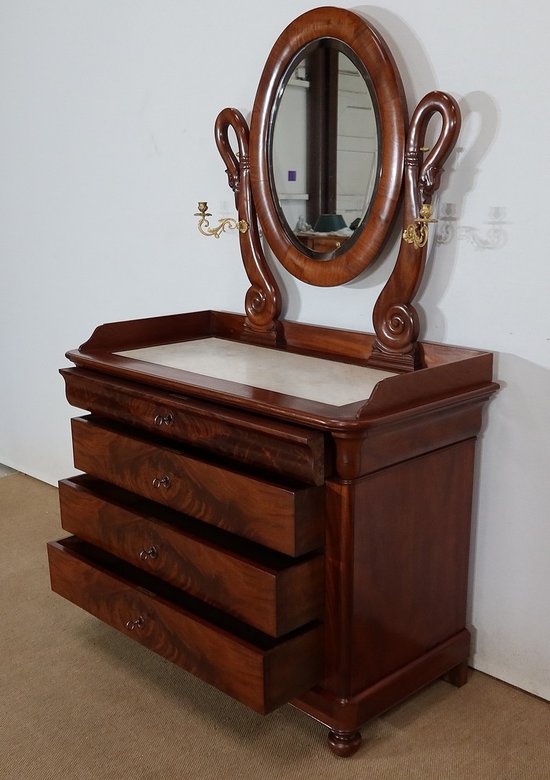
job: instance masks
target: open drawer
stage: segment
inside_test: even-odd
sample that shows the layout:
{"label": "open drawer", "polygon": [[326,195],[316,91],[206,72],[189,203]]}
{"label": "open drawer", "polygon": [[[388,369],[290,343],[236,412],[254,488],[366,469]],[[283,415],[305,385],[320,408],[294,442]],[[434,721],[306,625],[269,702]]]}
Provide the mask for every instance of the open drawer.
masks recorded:
{"label": "open drawer", "polygon": [[74,537],[48,544],[52,590],[125,634],[264,715],[308,690],[321,679],[323,667],[322,625],[314,624],[288,635],[283,640],[275,640],[174,589],[169,587]]}
{"label": "open drawer", "polygon": [[321,547],[324,541],[323,528],[324,487],[297,486],[274,482],[229,468],[225,464],[211,463],[175,446],[162,446],[157,440],[121,426],[101,423],[93,418],[77,418],[72,420],[74,461],[76,468],[144,497],[290,556],[299,556]]}
{"label": "open drawer", "polygon": [[298,559],[285,556],[163,507],[86,475],[59,482],[62,527],[68,532],[96,546],[226,612],[271,636],[280,636],[323,616],[324,603],[323,575],[324,560],[322,555],[314,554]]}

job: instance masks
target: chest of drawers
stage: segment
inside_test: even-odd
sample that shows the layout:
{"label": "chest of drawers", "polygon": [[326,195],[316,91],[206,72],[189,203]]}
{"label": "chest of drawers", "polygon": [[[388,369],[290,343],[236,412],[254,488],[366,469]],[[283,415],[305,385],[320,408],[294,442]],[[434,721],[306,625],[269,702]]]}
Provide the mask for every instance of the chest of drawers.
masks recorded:
{"label": "chest of drawers", "polygon": [[[62,370],[69,403],[89,413],[72,421],[75,468],[85,473],[60,482],[61,521],[70,538],[49,544],[52,589],[120,631],[263,714],[288,701],[329,726],[331,748],[345,755],[358,745],[360,725],[436,678],[448,674],[457,685],[464,681],[470,638],[465,626],[469,537],[475,442],[483,405],[496,386],[491,382],[491,356],[486,353],[424,345],[427,369],[399,376],[365,367],[364,356],[372,346],[372,337],[286,323],[287,350],[247,345],[232,337],[240,316],[208,312],[102,326],[87,344],[68,355],[77,367]],[[204,353],[214,346],[230,355],[223,366],[205,365]],[[322,336],[327,348],[322,359],[310,346]],[[251,382],[243,382],[243,365]]]}
{"label": "chest of drawers", "polygon": [[347,238],[335,234],[306,233],[297,233],[297,237],[304,246],[311,250],[321,253],[328,253],[340,248]]}

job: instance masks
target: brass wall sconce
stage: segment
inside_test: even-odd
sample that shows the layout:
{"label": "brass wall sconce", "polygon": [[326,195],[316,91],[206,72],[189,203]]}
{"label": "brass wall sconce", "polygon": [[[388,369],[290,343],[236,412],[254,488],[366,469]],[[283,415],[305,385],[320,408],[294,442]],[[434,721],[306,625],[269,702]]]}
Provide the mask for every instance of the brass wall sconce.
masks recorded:
{"label": "brass wall sconce", "polygon": [[417,248],[421,248],[425,246],[428,240],[429,224],[438,222],[432,218],[432,207],[428,204],[424,204],[420,210],[420,216],[414,222],[407,226],[403,232],[403,240],[407,243],[412,244]]}
{"label": "brass wall sconce", "polygon": [[212,216],[208,211],[208,206],[207,202],[198,202],[198,212],[193,215],[199,218],[198,228],[202,235],[220,237],[221,233],[226,231],[226,229],[236,229],[241,233],[246,233],[249,227],[248,223],[243,219],[238,221],[232,218],[223,218],[219,220],[219,225],[212,229],[207,218]]}

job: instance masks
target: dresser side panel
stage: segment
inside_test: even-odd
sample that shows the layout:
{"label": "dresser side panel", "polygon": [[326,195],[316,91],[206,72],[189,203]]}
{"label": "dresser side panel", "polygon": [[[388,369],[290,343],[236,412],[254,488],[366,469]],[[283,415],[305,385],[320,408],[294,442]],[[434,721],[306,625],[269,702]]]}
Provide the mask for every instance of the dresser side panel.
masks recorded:
{"label": "dresser side panel", "polygon": [[352,693],[357,693],[418,658],[465,628],[473,471],[475,439],[470,439],[404,462],[355,481],[354,563],[353,604],[351,640]]}

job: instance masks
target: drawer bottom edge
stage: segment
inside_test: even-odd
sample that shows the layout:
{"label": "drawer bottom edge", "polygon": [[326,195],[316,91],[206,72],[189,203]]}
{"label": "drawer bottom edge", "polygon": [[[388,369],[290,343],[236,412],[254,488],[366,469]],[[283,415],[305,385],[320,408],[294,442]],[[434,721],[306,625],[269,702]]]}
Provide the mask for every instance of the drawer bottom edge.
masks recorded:
{"label": "drawer bottom edge", "polygon": [[[145,586],[128,575],[128,567],[108,556],[74,536],[48,543],[51,586],[53,591],[129,637],[260,713],[266,714],[309,690],[321,680],[323,671],[323,625],[315,624],[277,640],[251,629],[242,635],[234,634],[227,628],[190,609],[171,601],[151,588],[149,580]],[[205,605],[205,615],[211,616],[212,610]],[[235,622],[228,618],[227,625],[232,626]]]}

